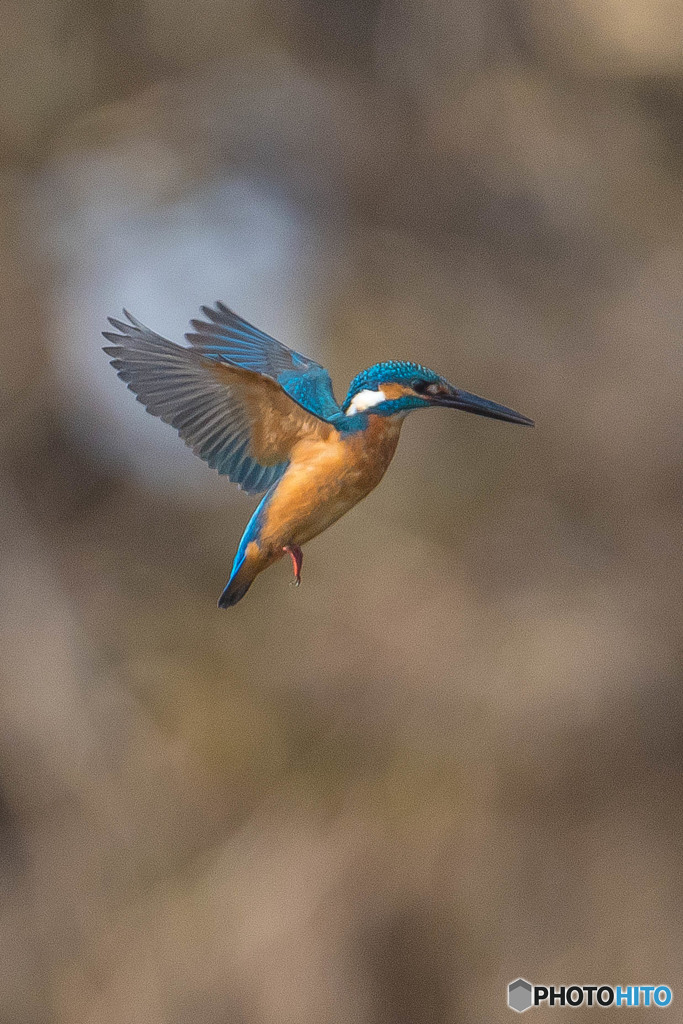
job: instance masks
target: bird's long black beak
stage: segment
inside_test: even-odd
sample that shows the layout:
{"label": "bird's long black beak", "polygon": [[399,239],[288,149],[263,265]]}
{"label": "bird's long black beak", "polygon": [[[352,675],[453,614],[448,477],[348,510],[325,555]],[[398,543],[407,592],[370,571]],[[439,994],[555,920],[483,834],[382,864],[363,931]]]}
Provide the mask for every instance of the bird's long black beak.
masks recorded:
{"label": "bird's long black beak", "polygon": [[511,409],[460,389],[453,388],[450,393],[439,396],[433,400],[433,404],[456,409],[487,417],[532,427],[535,425],[533,420]]}

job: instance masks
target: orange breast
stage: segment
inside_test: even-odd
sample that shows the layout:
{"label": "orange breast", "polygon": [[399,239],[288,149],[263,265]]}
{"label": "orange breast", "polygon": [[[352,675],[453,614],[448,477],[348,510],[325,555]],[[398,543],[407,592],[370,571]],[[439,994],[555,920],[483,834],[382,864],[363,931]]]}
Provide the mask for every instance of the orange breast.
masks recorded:
{"label": "orange breast", "polygon": [[334,431],[326,438],[305,437],[293,449],[291,463],[267,507],[259,543],[264,556],[279,554],[284,544],[303,544],[327,528],[367,495],[381,480],[395,452],[403,418],[370,416],[368,429],[347,435]]}

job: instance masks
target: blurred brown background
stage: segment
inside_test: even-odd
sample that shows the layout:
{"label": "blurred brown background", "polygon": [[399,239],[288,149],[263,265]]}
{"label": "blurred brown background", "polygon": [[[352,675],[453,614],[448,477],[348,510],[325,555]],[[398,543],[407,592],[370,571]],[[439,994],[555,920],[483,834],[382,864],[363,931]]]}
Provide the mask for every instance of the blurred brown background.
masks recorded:
{"label": "blurred brown background", "polygon": [[[680,685],[680,339],[683,304],[681,205],[683,68],[681,0],[198,0],[8,0],[0,43],[0,389],[0,547],[0,1021],[9,1024],[469,1024],[508,1020],[506,983],[521,974],[539,983],[669,983],[683,1000],[681,871],[683,714]],[[434,413],[409,419],[395,463],[375,495],[307,549],[303,588],[291,590],[289,563],[262,577],[239,608],[223,614],[215,606],[253,502],[202,465],[118,383],[100,348],[104,317],[125,307],[177,341],[201,303],[218,299],[330,367],[340,398],[354,373],[381,358],[417,358],[467,388],[537,418],[535,432],[459,414]]]}

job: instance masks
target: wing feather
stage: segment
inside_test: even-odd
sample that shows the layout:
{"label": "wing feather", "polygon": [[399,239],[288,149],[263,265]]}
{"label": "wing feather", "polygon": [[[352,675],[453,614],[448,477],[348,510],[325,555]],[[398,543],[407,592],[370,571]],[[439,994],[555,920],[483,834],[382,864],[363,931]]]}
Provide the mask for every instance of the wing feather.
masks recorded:
{"label": "wing feather", "polygon": [[343,412],[336,401],[328,372],[316,362],[294,351],[240,317],[221,302],[217,302],[215,308],[202,305],[201,310],[206,320],[195,319],[190,322],[193,330],[185,335],[193,347],[209,356],[216,357],[231,364],[264,375],[280,385],[292,399],[313,415],[332,423],[344,423]]}
{"label": "wing feather", "polygon": [[118,333],[103,332],[110,345],[105,350],[118,374],[149,412],[173,426],[188,446],[211,466],[250,493],[259,493],[269,487],[285,472],[294,444],[309,433],[325,433],[334,429],[292,399],[275,380],[255,370],[224,361],[218,352],[209,349],[181,347],[154,333],[125,311],[129,324],[110,317],[109,321]]}

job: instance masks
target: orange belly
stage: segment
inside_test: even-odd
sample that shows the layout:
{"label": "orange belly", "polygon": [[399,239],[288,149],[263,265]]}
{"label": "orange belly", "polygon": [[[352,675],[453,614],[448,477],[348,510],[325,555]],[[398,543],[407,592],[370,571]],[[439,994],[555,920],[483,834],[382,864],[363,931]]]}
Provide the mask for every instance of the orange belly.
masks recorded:
{"label": "orange belly", "polygon": [[371,416],[367,430],[347,435],[334,431],[326,440],[305,438],[295,446],[289,466],[268,504],[258,542],[260,558],[268,562],[280,557],[285,544],[302,545],[325,530],[368,494],[381,480],[395,452],[403,418]]}

